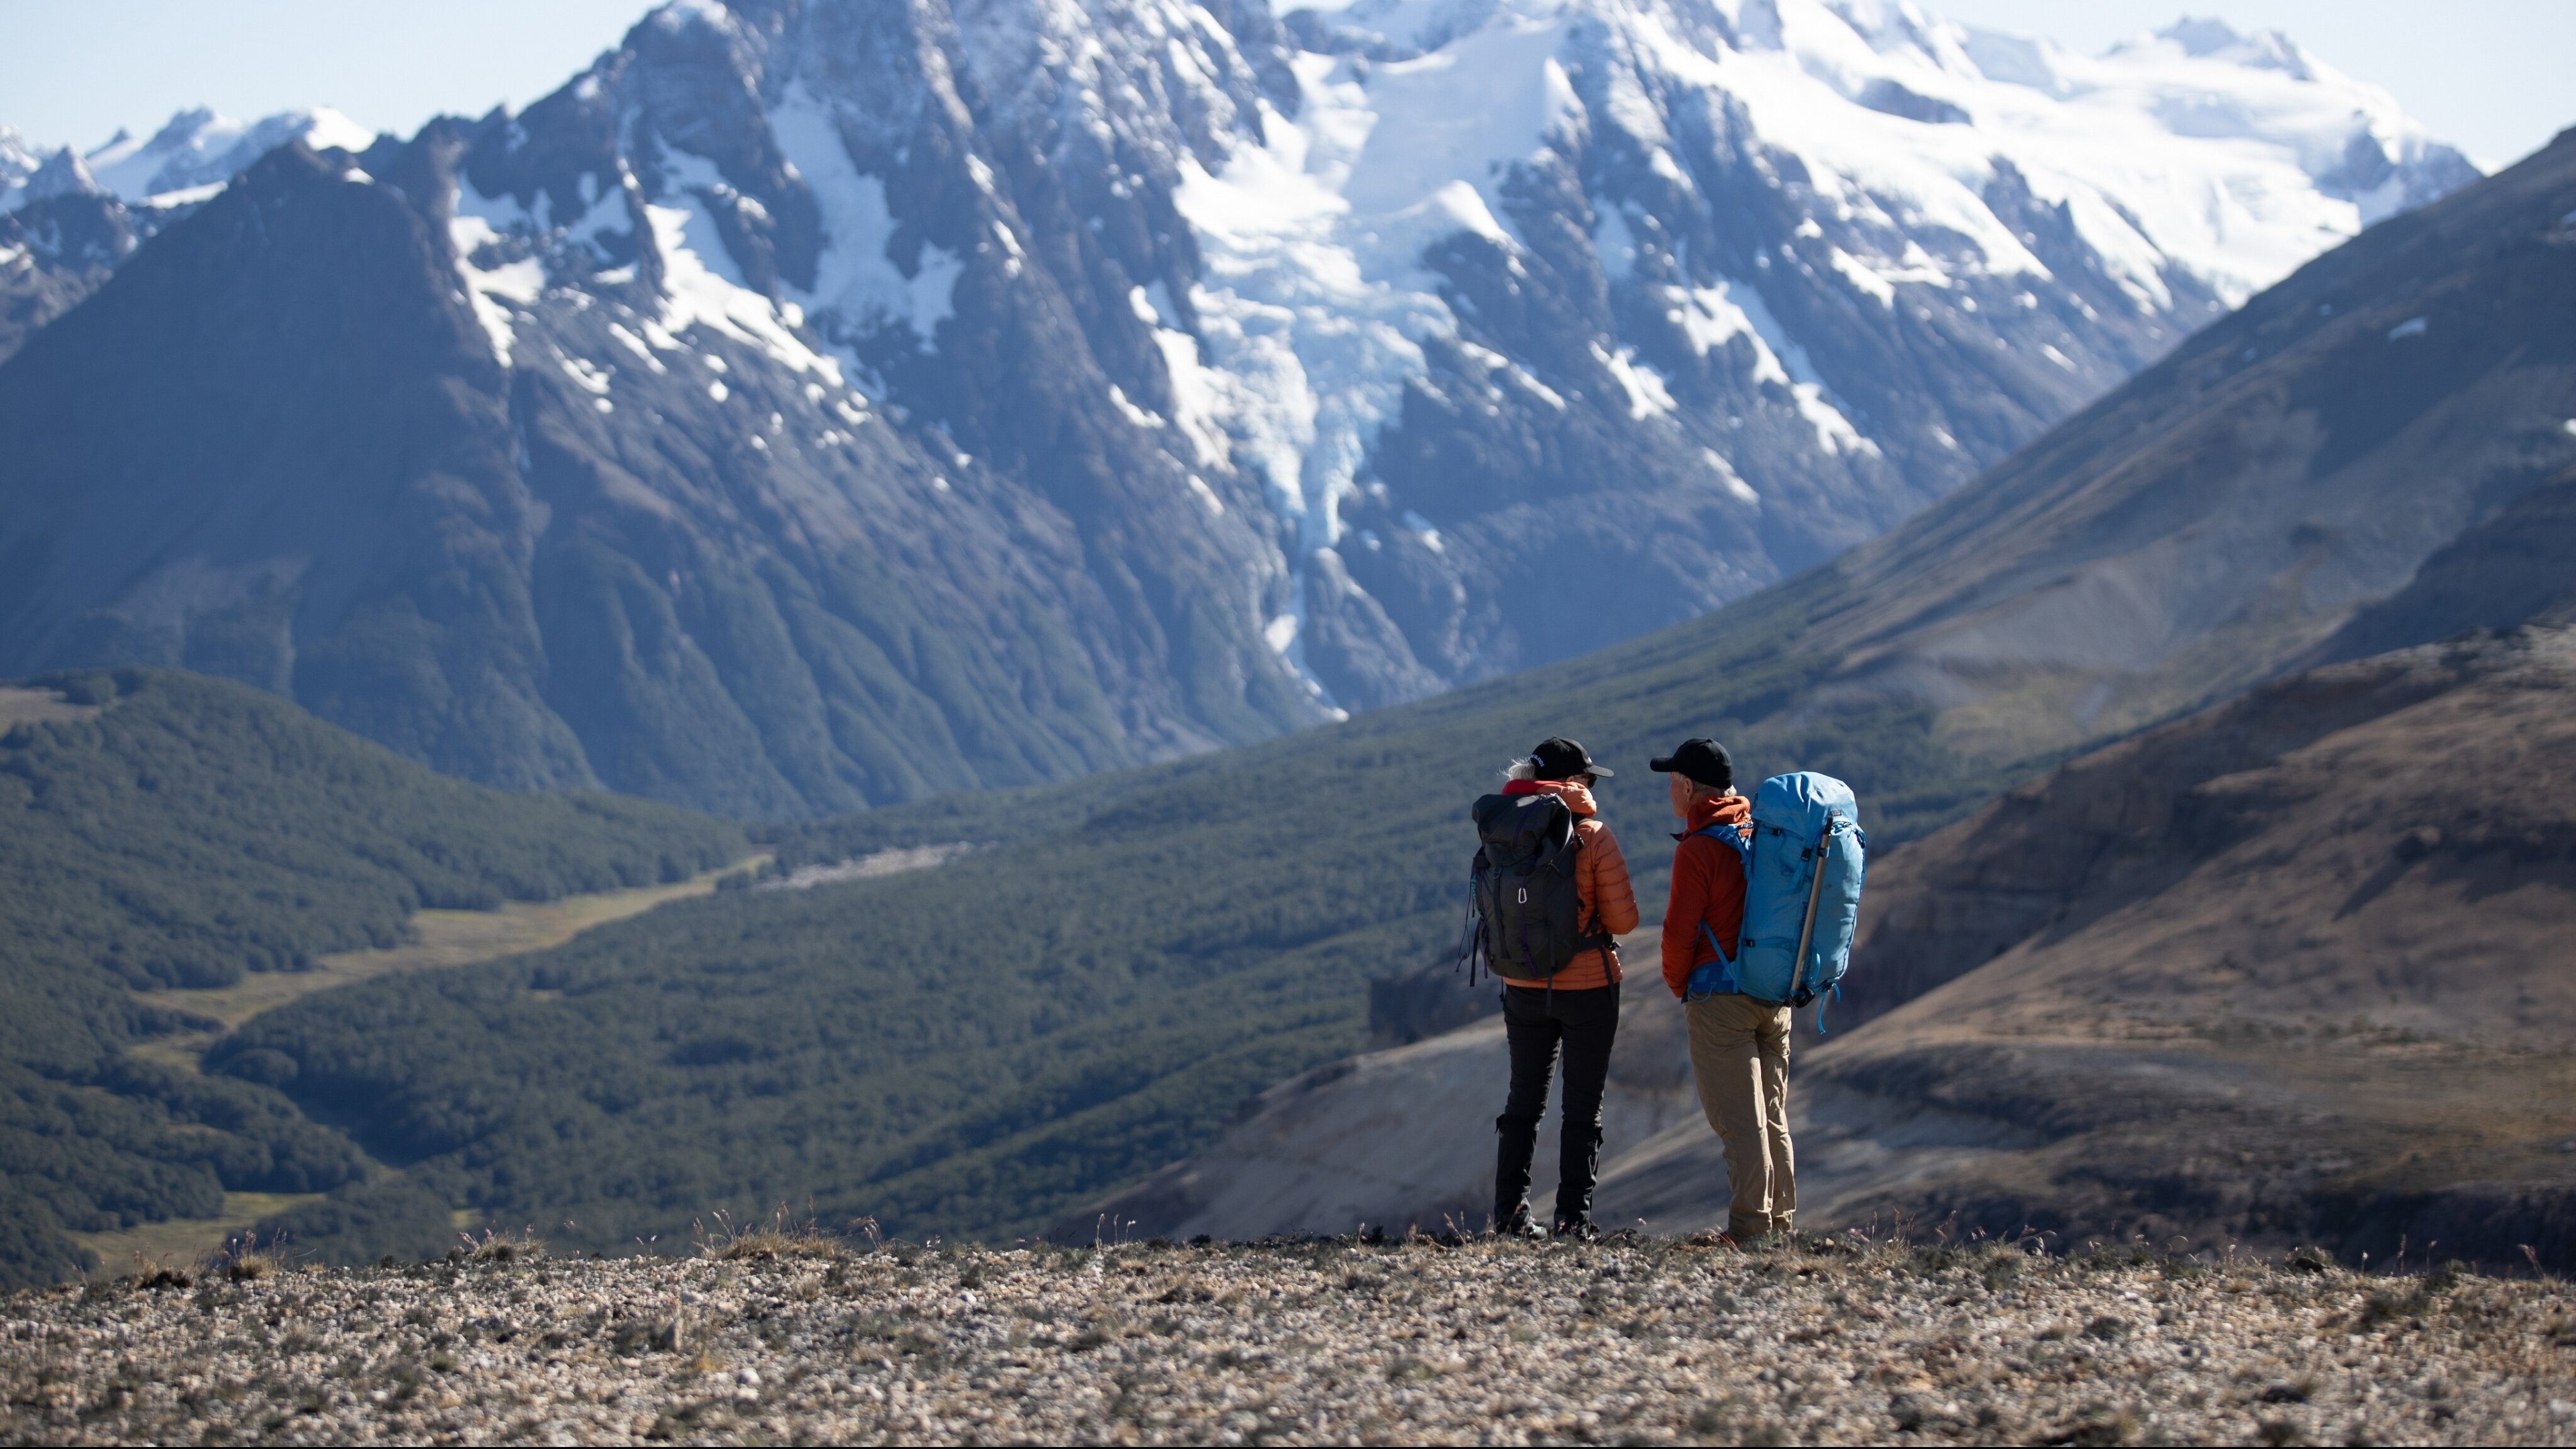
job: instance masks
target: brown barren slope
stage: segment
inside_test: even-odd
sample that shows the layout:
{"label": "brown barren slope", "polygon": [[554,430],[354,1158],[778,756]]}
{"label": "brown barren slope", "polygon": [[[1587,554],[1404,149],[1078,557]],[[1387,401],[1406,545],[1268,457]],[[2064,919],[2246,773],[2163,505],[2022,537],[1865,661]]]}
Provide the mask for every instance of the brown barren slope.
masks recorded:
{"label": "brown barren slope", "polygon": [[[2280,1240],[2323,1236],[2353,1254],[2443,1242],[2449,1250],[2508,1260],[2525,1244],[2556,1265],[2576,1258],[2576,632],[2535,628],[2320,669],[2093,755],[1886,859],[1874,878],[1850,1003],[1868,1023],[1807,1056],[1800,1084],[1829,1098],[1878,1102],[1889,1120],[1928,1109],[2020,1135],[2031,1144],[1835,1204],[1841,1217],[1904,1212],[2009,1233],[2027,1224],[2073,1236]],[[1663,1201],[1717,1163],[1713,1142],[1612,1172],[1612,1183]]]}

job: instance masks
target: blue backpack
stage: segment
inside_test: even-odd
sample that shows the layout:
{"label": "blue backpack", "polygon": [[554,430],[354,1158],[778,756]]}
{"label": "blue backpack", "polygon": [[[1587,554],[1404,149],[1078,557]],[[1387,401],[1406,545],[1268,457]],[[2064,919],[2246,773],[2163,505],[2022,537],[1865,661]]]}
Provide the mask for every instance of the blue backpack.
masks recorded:
{"label": "blue backpack", "polygon": [[1703,923],[1701,930],[1719,950],[1719,959],[1696,968],[1686,985],[1690,1000],[1720,993],[1740,993],[1768,1003],[1801,1006],[1837,988],[1848,967],[1863,879],[1866,844],[1852,791],[1843,782],[1822,774],[1800,771],[1763,780],[1752,803],[1750,831],[1715,823],[1699,832],[1726,844],[1742,857],[1747,882],[1742,933],[1731,953]]}

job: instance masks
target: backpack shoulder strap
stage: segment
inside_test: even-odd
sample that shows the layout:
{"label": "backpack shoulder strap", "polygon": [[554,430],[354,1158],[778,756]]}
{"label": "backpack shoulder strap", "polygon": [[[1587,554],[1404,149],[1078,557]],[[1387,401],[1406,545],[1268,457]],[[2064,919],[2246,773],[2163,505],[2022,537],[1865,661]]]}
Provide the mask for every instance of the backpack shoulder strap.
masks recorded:
{"label": "backpack shoulder strap", "polygon": [[1691,833],[1718,840],[1735,851],[1741,857],[1749,857],[1751,848],[1747,835],[1751,828],[1749,824],[1731,824],[1720,820]]}
{"label": "backpack shoulder strap", "polygon": [[[1719,821],[1693,832],[1696,836],[1705,836],[1722,843],[1736,854],[1740,866],[1749,870],[1751,861],[1751,845],[1748,839],[1752,828],[1749,824],[1735,824]],[[1736,954],[1719,941],[1704,920],[1700,926],[1701,933],[1709,942],[1721,963],[1732,963]]]}

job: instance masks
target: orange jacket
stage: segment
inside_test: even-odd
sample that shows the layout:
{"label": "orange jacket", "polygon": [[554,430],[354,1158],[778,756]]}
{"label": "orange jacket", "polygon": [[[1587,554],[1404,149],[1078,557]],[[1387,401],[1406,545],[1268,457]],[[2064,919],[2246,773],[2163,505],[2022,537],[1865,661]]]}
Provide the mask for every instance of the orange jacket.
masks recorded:
{"label": "orange jacket", "polygon": [[1739,796],[1694,799],[1675,853],[1668,908],[1661,929],[1661,968],[1666,984],[1677,998],[1686,996],[1686,983],[1694,967],[1718,958],[1708,935],[1725,944],[1730,961],[1742,932],[1745,880],[1741,854],[1718,841],[1695,833],[1714,823],[1742,826],[1750,823],[1749,802]]}
{"label": "orange jacket", "polygon": [[[1572,813],[1580,846],[1577,857],[1577,884],[1583,930],[1599,930],[1615,936],[1637,929],[1639,915],[1624,857],[1612,831],[1596,817],[1596,805],[1585,786],[1562,781],[1510,781],[1501,792],[1508,795],[1543,793],[1556,795]],[[1564,990],[1599,989],[1622,979],[1615,945],[1582,952],[1550,980],[1521,980],[1504,976],[1507,986]]]}

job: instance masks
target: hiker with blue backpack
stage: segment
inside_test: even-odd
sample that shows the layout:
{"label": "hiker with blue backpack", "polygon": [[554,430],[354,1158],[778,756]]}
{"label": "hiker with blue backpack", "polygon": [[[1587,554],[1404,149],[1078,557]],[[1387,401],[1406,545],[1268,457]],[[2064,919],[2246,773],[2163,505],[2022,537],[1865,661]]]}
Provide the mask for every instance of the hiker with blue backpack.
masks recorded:
{"label": "hiker with blue backpack", "polygon": [[1847,966],[1861,883],[1865,842],[1851,791],[1837,779],[1808,772],[1765,779],[1751,802],[1735,790],[1731,755],[1713,739],[1695,737],[1649,765],[1667,776],[1673,813],[1682,820],[1661,936],[1662,973],[1669,989],[1686,1004],[1690,1058],[1703,1111],[1723,1144],[1731,1195],[1728,1235],[1740,1245],[1794,1230],[1796,1207],[1794,1152],[1788,1125],[1788,1060],[1792,1010],[1835,990]]}
{"label": "hiker with blue backpack", "polygon": [[[1552,736],[1507,769],[1502,790],[1478,799],[1472,809],[1481,844],[1471,863],[1469,911],[1459,953],[1472,982],[1478,965],[1500,978],[1511,1074],[1506,1106],[1499,1118],[1493,1230],[1508,1237],[1595,1240],[1600,1236],[1590,1212],[1602,1137],[1602,1103],[1619,1014],[1621,968],[1614,936],[1636,929],[1638,913],[1624,857],[1590,794],[1596,778],[1611,775],[1576,741]],[[1528,1205],[1536,1140],[1559,1057],[1564,1068],[1559,1180],[1550,1229],[1540,1229]]]}

